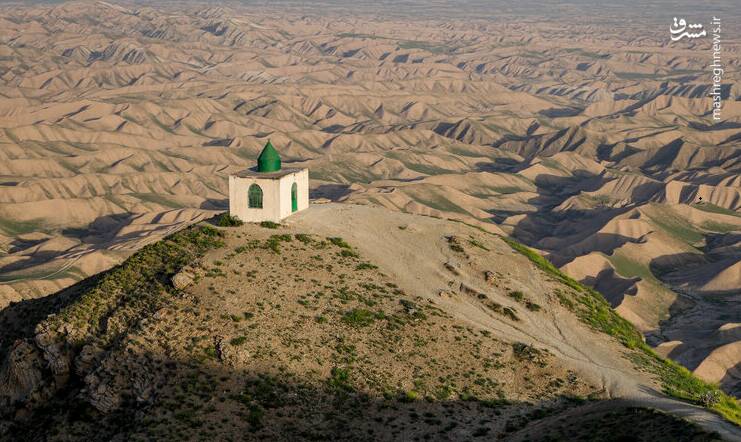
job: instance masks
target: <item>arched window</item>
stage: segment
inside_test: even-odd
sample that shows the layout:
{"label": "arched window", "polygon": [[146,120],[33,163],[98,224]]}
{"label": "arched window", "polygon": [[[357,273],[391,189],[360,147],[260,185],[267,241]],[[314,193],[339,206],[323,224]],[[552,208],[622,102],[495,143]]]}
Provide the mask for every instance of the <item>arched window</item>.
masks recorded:
{"label": "arched window", "polygon": [[248,196],[249,208],[263,208],[263,194],[262,190],[258,184],[252,184],[248,190]]}
{"label": "arched window", "polygon": [[295,183],[294,182],[291,188],[291,194],[292,212],[294,212],[298,210],[298,199],[297,184]]}

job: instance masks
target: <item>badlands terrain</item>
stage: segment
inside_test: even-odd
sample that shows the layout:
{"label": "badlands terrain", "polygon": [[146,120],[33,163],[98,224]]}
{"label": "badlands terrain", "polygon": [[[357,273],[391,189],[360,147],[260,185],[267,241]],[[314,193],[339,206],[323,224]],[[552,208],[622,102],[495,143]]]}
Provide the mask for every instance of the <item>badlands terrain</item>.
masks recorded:
{"label": "badlands terrain", "polygon": [[[736,395],[741,389],[741,115],[739,77],[738,7],[731,1],[700,7],[690,2],[657,2],[653,5],[527,2],[517,6],[489,2],[384,4],[360,7],[338,2],[204,5],[160,2],[155,5],[102,2],[0,4],[0,308],[40,299],[118,264],[145,245],[226,209],[227,175],[249,166],[269,138],[289,165],[310,167],[313,197],[463,221],[494,233],[510,236],[538,250],[570,276],[601,291],[616,310],[638,328],[656,350]],[[723,120],[715,122],[710,111],[710,38],[670,43],[668,29],[674,13],[707,24],[712,15],[723,17]]]}

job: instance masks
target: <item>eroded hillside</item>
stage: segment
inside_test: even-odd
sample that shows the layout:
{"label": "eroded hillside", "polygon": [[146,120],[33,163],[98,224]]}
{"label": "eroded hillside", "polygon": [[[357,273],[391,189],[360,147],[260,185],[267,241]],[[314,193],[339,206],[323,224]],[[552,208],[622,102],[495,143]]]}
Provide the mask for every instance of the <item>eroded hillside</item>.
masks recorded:
{"label": "eroded hillside", "polygon": [[[0,384],[5,436],[33,440],[164,440],[241,439],[454,440],[478,438],[532,439],[533,423],[553,437],[584,434],[593,418],[605,421],[605,431],[620,431],[627,423],[641,421],[646,428],[633,434],[645,440],[674,435],[698,441],[719,438],[683,420],[646,409],[657,408],[688,417],[734,440],[739,431],[699,408],[662,397],[657,390],[666,387],[666,379],[645,373],[630,357],[635,351],[581,319],[575,304],[589,294],[541,270],[500,238],[462,224],[362,207],[326,205],[297,216],[290,226],[254,225],[222,229],[200,224],[144,248],[121,266],[42,301],[21,302],[3,311],[3,327],[14,332],[14,342],[3,345]],[[404,255],[411,244],[421,242],[437,252],[410,259]],[[372,244],[329,235],[339,231],[357,240],[365,236],[377,238]],[[405,286],[415,278],[427,281],[408,292]],[[450,281],[433,293],[425,290],[443,280]],[[372,228],[397,230],[383,238]]]}

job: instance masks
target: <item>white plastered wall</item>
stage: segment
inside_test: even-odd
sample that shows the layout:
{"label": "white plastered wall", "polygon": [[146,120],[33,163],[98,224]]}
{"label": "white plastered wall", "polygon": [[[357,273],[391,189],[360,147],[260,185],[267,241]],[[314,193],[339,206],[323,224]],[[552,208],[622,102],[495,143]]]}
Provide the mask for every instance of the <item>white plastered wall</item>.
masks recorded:
{"label": "white plastered wall", "polygon": [[[234,176],[229,176],[229,208],[230,214],[246,222],[255,222],[268,221],[279,222],[286,217],[292,214],[291,197],[291,188],[293,183],[297,183],[298,197],[298,211],[308,208],[309,204],[309,178],[308,169],[304,169],[285,175],[279,178],[242,177]],[[263,192],[263,209],[248,208],[248,189],[253,184],[258,184]]]}

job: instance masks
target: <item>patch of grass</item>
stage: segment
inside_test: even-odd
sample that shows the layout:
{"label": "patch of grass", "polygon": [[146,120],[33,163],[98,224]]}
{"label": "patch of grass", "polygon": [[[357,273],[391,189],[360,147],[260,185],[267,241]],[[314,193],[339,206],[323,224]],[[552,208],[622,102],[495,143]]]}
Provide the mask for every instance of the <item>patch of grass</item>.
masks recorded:
{"label": "patch of grass", "polygon": [[407,403],[411,403],[417,401],[420,397],[420,393],[414,390],[403,391],[399,398],[400,402]]}
{"label": "patch of grass", "polygon": [[704,237],[702,233],[668,207],[656,205],[652,207],[656,213],[654,216],[648,215],[653,224],[659,227],[670,235],[683,241],[689,244],[694,244],[702,241]]}
{"label": "patch of grass", "polygon": [[419,49],[428,51],[435,54],[452,52],[454,49],[445,45],[434,42],[409,40],[404,41],[400,41],[398,45],[400,49]]}
{"label": "patch of grass", "polygon": [[727,233],[735,231],[741,231],[741,227],[733,224],[719,222],[713,221],[707,221],[702,223],[701,227],[706,230],[714,232],[723,233]]}
{"label": "patch of grass", "polygon": [[44,221],[40,220],[23,222],[17,221],[13,221],[0,218],[0,230],[8,234],[8,236],[15,236],[34,232],[43,231],[42,226]]}
{"label": "patch of grass", "polygon": [[232,215],[225,213],[219,216],[217,224],[221,227],[233,227],[242,226],[244,223],[237,217]]}
{"label": "patch of grass", "polygon": [[342,321],[347,324],[354,327],[364,327],[373,324],[376,318],[376,314],[370,311],[365,309],[355,308],[345,313],[342,317]]}
{"label": "patch of grass", "polygon": [[386,37],[369,34],[357,33],[343,32],[345,33],[341,33],[337,34],[337,37],[342,38],[355,38],[376,39],[389,39]]}
{"label": "patch of grass", "polygon": [[471,245],[478,248],[482,249],[486,251],[490,251],[490,249],[489,249],[480,242],[474,239],[469,239],[468,242]]}
{"label": "patch of grass", "polygon": [[361,263],[357,265],[355,269],[358,270],[374,270],[379,268],[375,265],[368,263]]}
{"label": "patch of grass", "polygon": [[351,392],[355,390],[350,383],[350,368],[333,367],[330,373],[330,377],[327,382],[327,383],[331,389],[347,392]]}
{"label": "patch of grass", "polygon": [[741,217],[741,214],[732,210],[709,203],[696,203],[691,205],[692,207],[706,212],[715,213],[734,216]]}
{"label": "patch of grass", "polygon": [[171,278],[184,267],[200,258],[209,250],[223,246],[223,233],[213,227],[205,225],[194,225],[141,249],[122,264],[103,274],[93,286],[85,291],[74,303],[66,307],[58,314],[48,319],[46,325],[51,331],[66,328],[75,329],[75,334],[65,337],[74,346],[81,345],[93,338],[103,345],[114,340],[129,327],[137,323],[139,318],[152,314],[168,303],[175,291],[170,282]]}
{"label": "patch of grass", "polygon": [[330,237],[328,238],[327,238],[329,242],[338,247],[346,249],[351,249],[351,246],[341,238],[339,237]]}
{"label": "patch of grass", "polygon": [[229,341],[232,346],[239,346],[243,344],[247,341],[247,338],[244,336],[240,336],[235,338],[234,338]]}
{"label": "patch of grass", "polygon": [[648,281],[657,281],[651,270],[647,266],[633,260],[624,256],[618,252],[617,252],[612,255],[607,257],[615,268],[616,272],[622,276],[627,278],[634,277],[639,277]]}
{"label": "patch of grass", "polygon": [[217,353],[215,347],[212,345],[206,346],[203,350],[207,357],[211,358],[212,359],[216,359],[217,357]]}
{"label": "patch of grass", "polygon": [[276,229],[280,227],[281,225],[278,223],[277,223],[270,221],[262,221],[260,224],[261,227],[271,229]]}
{"label": "patch of grass", "polygon": [[295,234],[294,236],[296,239],[297,240],[305,244],[309,244],[313,241],[310,235],[304,234]]}
{"label": "patch of grass", "polygon": [[242,400],[247,403],[257,404],[265,409],[271,409],[283,407],[287,404],[287,398],[289,391],[289,386],[274,377],[270,375],[263,374],[246,382],[245,388],[242,394]]}
{"label": "patch of grass", "polygon": [[266,248],[272,250],[275,254],[280,254],[280,242],[289,242],[293,239],[290,235],[284,234],[282,235],[273,235],[268,239],[266,240],[265,245]]}
{"label": "patch of grass", "polygon": [[344,249],[340,251],[340,256],[345,257],[355,258],[359,258],[359,254],[352,250]]}

